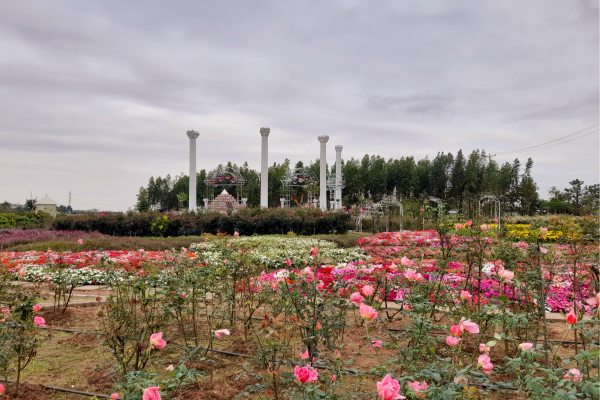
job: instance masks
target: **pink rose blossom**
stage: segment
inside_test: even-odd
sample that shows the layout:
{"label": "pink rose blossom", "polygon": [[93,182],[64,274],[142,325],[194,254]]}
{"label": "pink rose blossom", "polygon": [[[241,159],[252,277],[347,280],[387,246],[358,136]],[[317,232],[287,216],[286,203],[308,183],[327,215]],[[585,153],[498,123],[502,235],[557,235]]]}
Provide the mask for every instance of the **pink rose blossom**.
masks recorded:
{"label": "pink rose blossom", "polygon": [[564,379],[571,380],[574,382],[582,382],[581,373],[578,369],[574,368],[573,369],[569,369],[567,374],[564,375]]}
{"label": "pink rose blossom", "polygon": [[157,349],[163,348],[167,345],[166,341],[162,339],[163,333],[161,332],[157,332],[159,333],[155,333],[150,336],[150,344],[152,349],[156,348]]}
{"label": "pink rose blossom", "polygon": [[311,247],[310,252],[311,257],[315,258],[315,256],[316,258],[318,254],[318,250],[315,247]]}
{"label": "pink rose blossom", "polygon": [[377,391],[379,396],[381,400],[390,400],[405,399],[405,397],[399,394],[400,386],[397,380],[392,378],[390,374],[387,374],[381,382],[377,382]]}
{"label": "pink rose blossom", "polygon": [[381,346],[383,342],[380,340],[372,340],[371,345],[371,347],[376,348],[381,348]]}
{"label": "pink rose blossom", "polygon": [[33,306],[33,311],[36,312],[36,313],[40,311],[41,307],[41,305],[39,304],[37,304]]}
{"label": "pink rose blossom", "polygon": [[227,329],[222,329],[214,331],[214,333],[217,338],[217,339],[221,339],[223,336],[227,336],[230,335],[230,331]]}
{"label": "pink rose blossom", "polygon": [[486,353],[490,351],[491,349],[490,347],[483,343],[482,342],[479,346],[479,352],[482,353]]}
{"label": "pink rose blossom", "polygon": [[169,371],[170,372],[174,370],[174,367],[171,363],[167,368],[166,366],[166,371]]}
{"label": "pink rose blossom", "polygon": [[414,381],[416,382],[408,383],[408,386],[415,390],[416,391],[425,390],[429,387],[428,386],[425,380],[421,383],[418,382],[418,381]]}
{"label": "pink rose blossom", "polygon": [[366,285],[361,288],[361,291],[364,296],[369,296],[373,294],[374,290],[373,286],[369,285]]}
{"label": "pink rose blossom", "polygon": [[294,373],[297,379],[300,383],[304,383],[308,382],[315,383],[318,379],[318,372],[309,366],[301,367],[300,368],[297,364],[294,369]]}
{"label": "pink rose blossom", "polygon": [[362,317],[369,320],[376,318],[378,316],[378,312],[373,308],[363,303],[360,306],[359,310]]}
{"label": "pink rose blossom", "polygon": [[358,292],[355,292],[350,295],[350,299],[354,304],[359,305],[361,304],[364,299],[362,295]]}
{"label": "pink rose blossom", "polygon": [[78,243],[81,244],[83,244],[83,239],[78,239]]}
{"label": "pink rose blossom", "polygon": [[472,295],[469,291],[463,290],[461,290],[460,293],[460,297],[466,300],[471,300],[473,296]]}
{"label": "pink rose blossom", "polygon": [[41,317],[35,316],[34,318],[34,322],[35,326],[40,327],[46,326],[45,325],[45,319]]}
{"label": "pink rose blossom", "polygon": [[528,342],[524,342],[524,343],[519,344],[519,348],[520,347],[522,351],[527,351],[533,348],[534,346],[533,344]]}
{"label": "pink rose blossom", "polygon": [[471,334],[475,334],[479,333],[479,328],[477,324],[473,322],[469,319],[465,319],[465,317],[462,317],[458,325],[461,331],[466,331]]}
{"label": "pink rose blossom", "polygon": [[455,230],[458,231],[461,229],[462,229],[462,224],[456,224]]}
{"label": "pink rose blossom", "polygon": [[450,346],[456,346],[460,343],[461,339],[453,336],[447,336],[446,339],[446,343]]}
{"label": "pink rose blossom", "polygon": [[308,359],[310,357],[309,354],[308,350],[309,349],[305,350],[305,352],[300,354],[300,358],[303,359]]}
{"label": "pink rose blossom", "polygon": [[159,387],[150,387],[144,390],[142,399],[145,400],[161,400],[161,397],[159,391]]}
{"label": "pink rose blossom", "polygon": [[111,396],[111,400],[117,400],[119,397],[118,393],[114,392],[116,393],[112,393]]}
{"label": "pink rose blossom", "polygon": [[456,336],[460,336],[462,333],[462,331],[458,325],[452,325],[450,329],[452,334]]}

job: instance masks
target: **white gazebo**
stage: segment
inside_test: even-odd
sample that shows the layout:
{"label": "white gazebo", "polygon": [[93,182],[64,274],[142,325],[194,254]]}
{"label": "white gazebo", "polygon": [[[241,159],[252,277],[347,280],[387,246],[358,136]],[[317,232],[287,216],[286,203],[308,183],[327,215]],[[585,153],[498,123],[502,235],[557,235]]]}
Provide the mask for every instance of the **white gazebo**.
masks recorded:
{"label": "white gazebo", "polygon": [[51,199],[47,196],[46,196],[36,202],[35,206],[36,212],[40,211],[45,212],[52,215],[54,217],[56,217],[57,213],[57,203]]}

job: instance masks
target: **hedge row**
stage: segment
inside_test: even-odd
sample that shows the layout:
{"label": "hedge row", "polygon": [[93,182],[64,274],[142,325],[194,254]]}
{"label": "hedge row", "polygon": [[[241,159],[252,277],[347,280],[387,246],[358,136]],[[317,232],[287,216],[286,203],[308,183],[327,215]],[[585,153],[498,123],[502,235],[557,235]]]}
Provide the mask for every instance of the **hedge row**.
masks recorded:
{"label": "hedge row", "polygon": [[20,213],[0,213],[0,228],[39,228],[49,226],[52,219],[52,215],[42,212],[37,213],[33,212],[24,212]]}
{"label": "hedge row", "polygon": [[186,213],[182,215],[175,215],[171,213],[145,213],[125,215],[104,215],[62,216],[55,219],[51,228],[58,230],[78,230],[91,232],[95,231],[105,234],[117,236],[154,236],[151,227],[158,217],[167,216],[169,220],[168,228],[164,236],[177,236],[200,235],[204,233],[218,234],[218,232],[232,234],[236,231],[242,235],[265,234],[284,234],[291,231],[297,234],[305,235],[335,233],[346,233],[350,228],[351,218],[349,214],[341,212],[323,212],[319,210],[311,209],[246,209],[230,216],[217,213],[198,214],[192,213]]}

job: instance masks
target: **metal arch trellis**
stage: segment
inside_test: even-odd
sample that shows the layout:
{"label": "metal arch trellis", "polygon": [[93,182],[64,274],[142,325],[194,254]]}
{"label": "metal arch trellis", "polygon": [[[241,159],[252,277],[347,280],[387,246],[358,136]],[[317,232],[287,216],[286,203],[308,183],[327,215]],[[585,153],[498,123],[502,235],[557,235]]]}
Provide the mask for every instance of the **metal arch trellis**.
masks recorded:
{"label": "metal arch trellis", "polygon": [[500,232],[501,224],[500,219],[501,213],[500,202],[498,198],[494,195],[485,195],[479,199],[478,206],[478,213],[481,217],[481,212],[482,204],[485,205],[485,203],[492,202],[494,207],[490,209],[490,211],[493,217],[498,220],[497,224],[498,224],[497,228]]}
{"label": "metal arch trellis", "polygon": [[219,166],[208,173],[204,182],[205,182],[207,189],[207,196],[209,203],[213,201],[215,197],[215,188],[220,187],[235,187],[238,204],[242,204],[242,188],[247,181],[236,166],[232,167],[224,167],[221,163]]}
{"label": "metal arch trellis", "polygon": [[331,174],[327,174],[326,181],[326,190],[329,191],[329,195],[330,201],[335,202],[336,189],[344,190],[345,184],[343,177],[343,172],[341,175],[341,180],[338,184],[336,181],[336,173],[329,173]]}
{"label": "metal arch trellis", "polygon": [[291,205],[291,192],[293,187],[302,188],[307,194],[307,203],[309,204],[314,203],[316,198],[315,191],[317,190],[319,181],[310,168],[306,167],[297,167],[299,168],[290,169],[285,173],[281,180],[284,198],[284,207],[289,208]]}
{"label": "metal arch trellis", "polygon": [[403,204],[397,197],[397,191],[395,188],[392,195],[384,195],[381,201],[374,203],[367,203],[363,206],[360,206],[360,210],[356,218],[355,223],[358,229],[359,233],[362,233],[362,220],[371,216],[375,227],[375,219],[384,214],[386,218],[386,231],[389,231],[390,225],[390,215],[393,208],[398,208],[399,214],[399,230],[403,231]]}

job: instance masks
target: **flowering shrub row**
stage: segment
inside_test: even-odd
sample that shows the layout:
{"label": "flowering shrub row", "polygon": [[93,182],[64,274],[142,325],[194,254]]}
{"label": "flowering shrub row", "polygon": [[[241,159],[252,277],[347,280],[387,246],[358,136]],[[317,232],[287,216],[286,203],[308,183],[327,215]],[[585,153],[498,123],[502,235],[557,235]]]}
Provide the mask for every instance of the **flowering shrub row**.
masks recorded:
{"label": "flowering shrub row", "polygon": [[168,228],[161,234],[169,236],[200,235],[204,233],[216,234],[220,232],[232,234],[236,231],[243,235],[251,235],[284,234],[290,231],[304,235],[335,233],[346,233],[350,227],[351,216],[345,213],[337,212],[323,212],[317,209],[245,209],[233,215],[225,215],[217,213],[197,214],[192,213],[180,215],[170,214],[145,213],[126,215],[107,215],[65,216],[56,218],[52,226],[55,230],[78,230],[92,232],[96,231],[103,234],[121,236],[153,236],[152,225],[159,215],[168,217]]}

